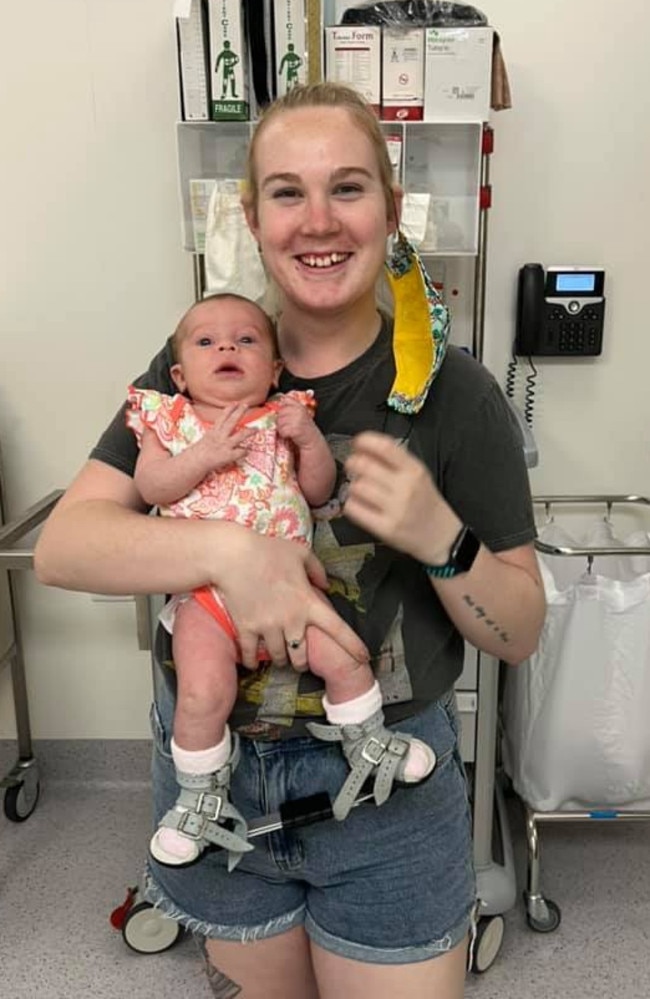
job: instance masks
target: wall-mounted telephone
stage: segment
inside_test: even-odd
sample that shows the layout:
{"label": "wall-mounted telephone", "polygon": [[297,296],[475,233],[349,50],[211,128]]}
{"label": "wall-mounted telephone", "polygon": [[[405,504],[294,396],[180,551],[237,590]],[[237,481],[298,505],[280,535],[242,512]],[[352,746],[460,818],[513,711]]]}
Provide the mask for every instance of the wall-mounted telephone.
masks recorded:
{"label": "wall-mounted telephone", "polygon": [[514,354],[521,356],[559,356],[566,357],[595,356],[601,354],[605,305],[604,292],[604,270],[579,267],[551,267],[545,272],[540,263],[530,263],[519,270]]}

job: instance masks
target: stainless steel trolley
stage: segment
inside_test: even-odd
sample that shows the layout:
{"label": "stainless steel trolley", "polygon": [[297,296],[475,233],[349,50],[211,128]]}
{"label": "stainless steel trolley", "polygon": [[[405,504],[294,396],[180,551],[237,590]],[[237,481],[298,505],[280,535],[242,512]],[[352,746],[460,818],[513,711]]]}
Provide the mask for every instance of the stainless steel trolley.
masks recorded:
{"label": "stainless steel trolley", "polygon": [[45,520],[62,494],[61,490],[52,492],[27,510],[22,516],[5,524],[4,484],[0,462],[0,672],[10,664],[11,671],[17,735],[18,759],[10,771],[0,782],[0,789],[4,790],[4,811],[7,818],[15,822],[22,822],[31,815],[37,804],[40,789],[38,766],[33,754],[25,672],[14,576],[15,570],[28,569],[33,566],[33,551],[29,548],[17,548],[18,543]]}
{"label": "stainless steel trolley", "polygon": [[[618,808],[609,809],[565,811],[537,811],[524,801],[527,844],[527,886],[524,892],[527,921],[530,928],[537,932],[547,933],[556,930],[561,920],[561,911],[557,904],[544,896],[541,890],[539,824],[544,823],[595,821],[650,821],[650,811],[635,811]],[[650,507],[650,499],[642,496],[632,495],[587,495],[581,496],[552,495],[534,497],[535,504],[544,504],[548,517],[553,505],[580,505],[605,504],[608,519],[615,504],[634,504]],[[545,555],[554,556],[586,557],[590,569],[595,556],[634,555],[650,555],[650,546],[638,547],[575,547],[550,545],[538,540],[534,543],[537,550]]]}

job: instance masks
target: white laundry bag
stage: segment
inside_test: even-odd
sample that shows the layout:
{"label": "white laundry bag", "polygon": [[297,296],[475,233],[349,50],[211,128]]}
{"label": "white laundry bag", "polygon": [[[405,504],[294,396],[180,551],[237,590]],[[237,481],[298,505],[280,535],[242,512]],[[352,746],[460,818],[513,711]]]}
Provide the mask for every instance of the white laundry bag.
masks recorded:
{"label": "white laundry bag", "polygon": [[[650,808],[650,559],[642,556],[597,556],[589,573],[585,557],[539,556],[549,606],[538,651],[524,664],[507,670],[503,704],[503,762],[518,794],[535,810],[548,811],[619,808],[643,810]],[[540,539],[554,545],[620,547],[609,525],[603,521],[578,542],[552,523],[540,532]],[[650,535],[639,531],[625,540],[627,546],[649,547]]]}
{"label": "white laundry bag", "polygon": [[241,182],[236,179],[221,179],[216,181],[211,193],[206,216],[205,249],[205,295],[229,292],[257,302],[265,296],[267,281],[258,247],[247,225],[241,201]]}

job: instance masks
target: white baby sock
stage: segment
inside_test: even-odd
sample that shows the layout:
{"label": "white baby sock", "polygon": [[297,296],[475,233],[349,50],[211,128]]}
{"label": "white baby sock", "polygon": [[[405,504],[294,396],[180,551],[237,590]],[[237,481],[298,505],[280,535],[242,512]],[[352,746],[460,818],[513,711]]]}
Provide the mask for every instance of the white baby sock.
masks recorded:
{"label": "white baby sock", "polygon": [[332,705],[325,694],[323,698],[323,705],[328,722],[340,725],[359,724],[368,718],[382,707],[382,697],[379,684],[376,680],[369,691],[350,700]]}
{"label": "white baby sock", "polygon": [[216,745],[203,750],[193,751],[184,749],[178,746],[173,737],[171,741],[171,753],[177,771],[188,774],[200,775],[213,773],[225,765],[231,754],[231,737],[229,728],[226,724],[224,735],[221,741]]}
{"label": "white baby sock", "polygon": [[[360,724],[382,708],[382,697],[379,685],[376,680],[369,691],[351,700],[333,705],[328,701],[326,694],[323,698],[323,705],[327,719],[330,724],[345,725]],[[430,774],[436,764],[435,755],[428,745],[416,738],[411,738],[404,768],[403,780],[407,782],[418,782]]]}

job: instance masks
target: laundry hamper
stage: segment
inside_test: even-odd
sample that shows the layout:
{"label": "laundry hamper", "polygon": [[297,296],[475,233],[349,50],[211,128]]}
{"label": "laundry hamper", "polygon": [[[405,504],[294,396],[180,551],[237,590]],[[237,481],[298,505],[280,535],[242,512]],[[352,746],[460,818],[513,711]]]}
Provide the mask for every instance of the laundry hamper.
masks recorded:
{"label": "laundry hamper", "polygon": [[[540,932],[550,932],[560,924],[559,907],[540,892],[539,824],[547,821],[650,820],[650,565],[650,535],[642,528],[622,539],[617,537],[610,518],[613,508],[632,504],[645,513],[650,500],[637,496],[578,496],[574,497],[537,497],[535,503],[544,503],[549,517],[535,542],[549,606],[538,650],[527,662],[507,673],[502,706],[504,768],[525,807],[528,850],[528,883],[524,896],[529,927]],[[550,518],[550,509],[569,504],[605,504],[608,512],[577,538]]]}

